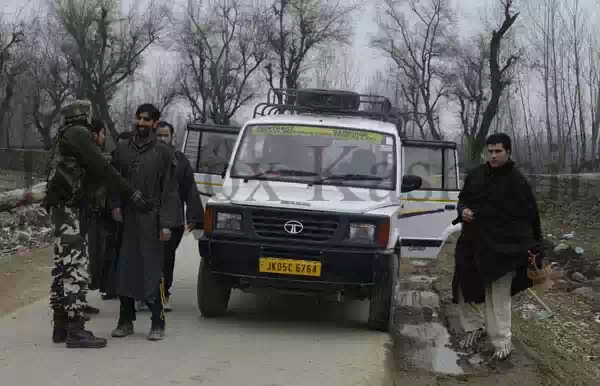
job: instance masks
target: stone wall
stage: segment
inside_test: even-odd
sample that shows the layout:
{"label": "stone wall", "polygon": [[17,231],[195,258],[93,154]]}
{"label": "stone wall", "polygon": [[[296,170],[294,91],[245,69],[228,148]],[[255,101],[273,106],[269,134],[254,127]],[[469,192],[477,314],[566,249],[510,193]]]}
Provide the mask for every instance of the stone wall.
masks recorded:
{"label": "stone wall", "polygon": [[0,151],[0,170],[13,170],[25,172],[30,170],[35,174],[44,174],[47,163],[50,159],[50,152],[43,150],[15,149],[8,149],[2,148]]}
{"label": "stone wall", "polygon": [[578,176],[531,176],[530,181],[536,195],[541,215],[547,222],[569,224],[570,228],[600,229],[600,175],[582,175]]}

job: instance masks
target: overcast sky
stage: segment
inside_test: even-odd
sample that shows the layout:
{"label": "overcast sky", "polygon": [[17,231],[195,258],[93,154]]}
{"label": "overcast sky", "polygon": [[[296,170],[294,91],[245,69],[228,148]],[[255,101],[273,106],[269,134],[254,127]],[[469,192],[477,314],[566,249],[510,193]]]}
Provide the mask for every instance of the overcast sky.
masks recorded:
{"label": "overcast sky", "polygon": [[[382,58],[380,53],[370,48],[370,39],[377,33],[376,14],[376,6],[381,0],[365,0],[364,11],[358,13],[354,21],[355,25],[355,38],[351,48],[354,61],[361,77],[358,91],[362,91],[370,75],[383,68],[385,62]],[[496,12],[501,0],[453,0],[459,17],[458,27],[462,35],[471,35],[483,29],[483,20],[487,20],[496,26],[501,21],[502,13]],[[12,15],[26,4],[34,6],[49,0],[0,0],[5,15]],[[121,0],[122,9],[126,10],[137,1],[140,6],[147,4],[150,0]],[[186,4],[188,0],[169,0],[169,4],[173,5],[173,10],[181,9]],[[248,106],[238,118],[242,120],[247,118],[253,106]],[[153,73],[152,62],[148,61],[143,71],[149,74]],[[515,0],[515,6],[521,7],[528,3],[528,0]],[[579,0],[582,6],[596,2],[596,0]],[[520,17],[517,24],[523,23],[524,17]],[[595,17],[595,13],[587,16]],[[152,50],[160,50],[160,47]]]}

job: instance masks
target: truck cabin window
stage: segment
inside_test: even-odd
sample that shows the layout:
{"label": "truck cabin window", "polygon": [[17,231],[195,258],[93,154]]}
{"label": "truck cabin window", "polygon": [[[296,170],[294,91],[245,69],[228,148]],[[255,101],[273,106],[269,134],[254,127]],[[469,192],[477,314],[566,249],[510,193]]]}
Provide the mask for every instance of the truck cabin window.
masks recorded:
{"label": "truck cabin window", "polygon": [[456,168],[455,152],[453,148],[413,146],[404,146],[403,149],[404,154],[405,174],[417,175],[424,181],[420,190],[447,190],[451,191],[459,189]]}
{"label": "truck cabin window", "polygon": [[185,151],[196,173],[221,175],[226,168],[233,150],[237,136],[229,133],[222,133],[206,131],[207,132],[195,132],[189,131],[188,140]]}
{"label": "truck cabin window", "polygon": [[256,125],[247,127],[244,134],[231,171],[231,178],[274,180],[313,184],[337,185],[394,190],[396,185],[395,140],[393,136],[369,131],[330,127],[312,127],[296,125]]}

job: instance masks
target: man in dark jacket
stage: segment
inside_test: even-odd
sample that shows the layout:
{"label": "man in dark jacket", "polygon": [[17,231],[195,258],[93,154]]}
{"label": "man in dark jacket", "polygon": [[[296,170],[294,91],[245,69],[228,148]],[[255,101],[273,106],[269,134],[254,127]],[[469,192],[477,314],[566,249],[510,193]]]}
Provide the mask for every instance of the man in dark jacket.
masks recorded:
{"label": "man in dark jacket", "polygon": [[[464,348],[470,348],[487,333],[495,349],[493,358],[506,359],[512,351],[511,335],[511,296],[530,287],[534,284],[526,277],[530,254],[539,252],[537,264],[541,264],[541,250],[542,234],[537,203],[529,183],[511,159],[511,138],[504,133],[491,134],[487,140],[488,161],[469,172],[459,196],[458,215],[463,224],[461,234],[457,242],[455,254],[456,263],[453,284],[453,301],[459,304],[461,325],[467,334],[460,344]],[[468,303],[485,303],[483,319]]]}
{"label": "man in dark jacket", "polygon": [[[104,188],[99,190],[95,196],[88,202],[84,210],[89,248],[90,260],[90,274],[91,278],[90,287],[91,290],[100,290],[101,293],[106,294],[111,292],[112,275],[111,274],[114,257],[113,245],[110,238],[112,235],[111,231],[116,226],[116,222],[111,218],[110,197],[110,192]],[[91,125],[92,133],[98,147],[103,150],[105,147],[105,125],[103,121],[98,119],[93,119]],[[91,309],[91,313],[95,313]]]}
{"label": "man in dark jacket", "polygon": [[[84,202],[82,209],[81,222],[81,226],[82,234],[86,236],[88,244],[89,264],[90,281],[89,286],[89,290],[97,290],[103,288],[104,263],[107,258],[106,247],[108,228],[108,222],[111,221],[108,195],[106,188],[102,186],[93,195],[89,195]],[[105,125],[100,119],[92,119],[90,127],[94,141],[100,151],[104,150],[105,144]],[[87,305],[85,311],[88,314],[95,314],[99,313],[99,309],[91,306]]]}
{"label": "man in dark jacket", "polygon": [[187,156],[182,152],[175,149],[173,145],[175,136],[174,127],[168,122],[163,121],[158,125],[157,132],[157,138],[173,148],[177,162],[176,176],[177,188],[179,195],[179,210],[178,225],[171,229],[171,239],[165,243],[165,263],[163,272],[164,274],[166,297],[165,311],[170,311],[171,309],[169,302],[173,280],[176,251],[180,243],[185,230],[186,223],[189,232],[195,229],[203,229],[203,207],[196,184],[193,170]]}
{"label": "man in dark jacket", "polygon": [[92,107],[90,101],[75,101],[61,110],[65,122],[53,140],[52,153],[47,181],[47,189],[43,204],[49,214],[54,230],[54,250],[50,304],[53,311],[53,342],[58,343],[66,342],[68,348],[98,348],[107,346],[106,339],[95,337],[92,332],[85,330],[86,291],[89,284],[87,242],[80,228],[81,209],[86,199],[94,196],[100,187],[106,186],[128,198],[132,205],[141,208],[149,206],[140,191],[135,189],[112,168],[95,143],[90,128],[92,113]]}
{"label": "man in dark jacket", "polygon": [[136,110],[136,133],[130,141],[119,143],[110,162],[131,184],[142,191],[152,204],[151,210],[141,210],[126,204],[117,194],[113,198],[113,218],[123,222],[122,239],[116,269],[116,292],[121,301],[120,315],[116,329],[112,333],[112,337],[124,337],[134,332],[133,323],[136,319],[135,301],[144,302],[152,312],[152,326],[148,336],[148,340],[160,340],[164,338],[165,327],[164,310],[164,285],[162,276],[164,260],[164,243],[170,239],[171,233],[170,229],[178,224],[178,203],[175,178],[176,161],[172,148],[156,139],[155,130],[161,114],[156,107],[150,104],[143,104]]}

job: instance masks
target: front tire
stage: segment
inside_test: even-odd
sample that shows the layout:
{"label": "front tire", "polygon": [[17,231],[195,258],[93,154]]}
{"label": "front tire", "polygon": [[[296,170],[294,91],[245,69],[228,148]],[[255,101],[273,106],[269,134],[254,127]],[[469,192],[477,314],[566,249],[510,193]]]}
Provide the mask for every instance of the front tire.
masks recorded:
{"label": "front tire", "polygon": [[395,255],[385,256],[386,261],[382,270],[374,274],[374,286],[371,294],[368,323],[370,329],[383,332],[389,332],[391,324],[391,312],[393,305],[393,297],[399,273],[399,266],[398,257]]}
{"label": "front tire", "polygon": [[210,266],[206,258],[201,258],[198,275],[197,288],[197,301],[199,310],[204,317],[220,317],[226,314],[231,293],[231,285],[217,275],[212,272]]}

